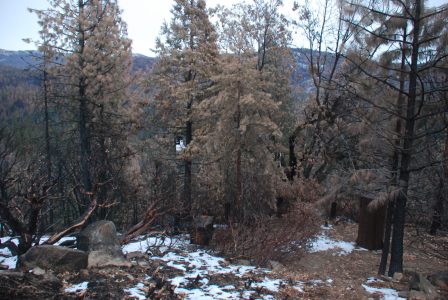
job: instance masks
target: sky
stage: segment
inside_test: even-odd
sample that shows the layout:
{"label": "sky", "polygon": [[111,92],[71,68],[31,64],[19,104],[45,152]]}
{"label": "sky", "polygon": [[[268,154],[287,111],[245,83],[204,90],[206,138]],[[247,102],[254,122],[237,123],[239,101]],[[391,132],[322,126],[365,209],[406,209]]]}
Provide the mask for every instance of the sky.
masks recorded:
{"label": "sky", "polygon": [[[156,38],[165,19],[167,22],[170,18],[170,9],[174,1],[172,0],[119,0],[118,2],[120,7],[123,11],[122,17],[128,26],[128,35],[133,41],[133,52],[143,54],[149,56],[154,56],[154,54],[150,49],[154,48]],[[34,44],[26,44],[21,40],[25,38],[38,39],[38,34],[39,27],[37,23],[37,17],[27,11],[27,8],[44,9],[48,7],[48,2],[45,0],[0,0],[0,49],[11,50],[28,50],[35,49]],[[233,3],[241,2],[241,0],[207,0],[208,7],[212,7],[218,4],[229,6]],[[286,14],[291,12],[293,0],[284,0],[284,8],[281,10]],[[429,5],[440,5],[448,3],[448,0],[429,0]]]}

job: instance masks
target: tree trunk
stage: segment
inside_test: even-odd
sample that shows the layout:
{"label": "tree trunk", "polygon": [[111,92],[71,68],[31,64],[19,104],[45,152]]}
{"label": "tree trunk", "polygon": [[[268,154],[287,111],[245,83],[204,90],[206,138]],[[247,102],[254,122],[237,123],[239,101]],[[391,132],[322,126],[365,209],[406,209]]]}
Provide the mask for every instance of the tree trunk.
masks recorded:
{"label": "tree trunk", "polygon": [[[402,51],[399,81],[399,92],[396,109],[398,115],[395,126],[396,139],[395,140],[394,151],[391,163],[391,171],[393,175],[391,181],[391,185],[394,189],[399,187],[399,172],[401,160],[401,152],[400,152],[402,140],[402,119],[399,117],[402,116],[405,97],[403,93],[405,87],[406,55],[407,26],[405,24],[402,29],[403,36],[402,46],[401,53]],[[384,238],[384,242],[380,264],[378,273],[381,275],[385,274],[387,265],[388,257],[390,250],[391,236],[393,220],[393,215],[395,207],[395,199],[388,199],[387,209]]]}
{"label": "tree trunk", "polygon": [[434,210],[433,214],[432,221],[429,233],[432,235],[436,235],[437,231],[442,225],[442,214],[444,210],[444,203],[447,199],[447,195],[448,189],[447,191],[448,169],[448,130],[447,132],[445,142],[445,147],[443,156],[444,164],[442,168],[443,170],[440,175],[439,190],[438,196],[436,202],[434,206]]}
{"label": "tree trunk", "polygon": [[378,272],[379,275],[383,275],[385,274],[387,265],[390,248],[390,242],[393,219],[394,203],[395,202],[389,201],[386,208],[387,214],[386,212],[385,228],[383,242],[383,246],[381,259]]}
{"label": "tree trunk", "polygon": [[373,209],[369,208],[368,206],[372,199],[361,197],[360,200],[360,211],[358,232],[358,236],[356,242],[358,246],[371,250],[375,250],[382,249],[383,245],[383,240],[385,207],[384,206]]}
{"label": "tree trunk", "polygon": [[291,181],[293,181],[297,173],[296,168],[297,170],[297,159],[295,153],[295,136],[293,135],[292,134],[289,138],[289,163],[290,171],[289,169],[288,179]]}
{"label": "tree trunk", "polygon": [[401,153],[402,155],[399,177],[400,191],[398,198],[397,196],[394,212],[394,220],[392,236],[391,255],[390,265],[388,274],[392,277],[395,272],[403,272],[403,246],[406,206],[410,174],[410,166],[412,158],[412,150],[414,138],[415,122],[416,117],[415,112],[417,93],[418,59],[419,53],[420,18],[421,10],[421,0],[415,0],[415,9],[413,23],[413,34],[411,60],[411,68],[409,76],[409,87],[405,127],[403,146]]}
{"label": "tree trunk", "polygon": [[[81,213],[88,209],[90,198],[84,193],[87,192],[91,192],[92,188],[90,169],[90,157],[91,153],[90,148],[88,126],[88,113],[86,89],[87,84],[86,81],[86,77],[80,73],[78,81],[79,113],[79,120],[80,148],[80,167],[81,183],[83,186],[84,191],[81,196],[83,200],[83,208]],[[78,39],[79,53],[79,59],[78,64],[81,69],[84,64],[83,53],[84,53],[85,41],[83,25],[79,21],[79,33],[80,35]],[[79,0],[78,3],[80,16],[83,16],[84,10],[84,0]]]}
{"label": "tree trunk", "polygon": [[245,213],[244,212],[244,208],[242,202],[242,176],[241,165],[242,161],[241,142],[241,134],[239,130],[240,129],[241,115],[241,105],[240,107],[241,89],[240,82],[238,82],[237,101],[237,113],[236,117],[237,139],[236,166],[235,164],[236,171],[236,191],[235,198],[234,211],[233,215],[238,221],[242,221],[244,217]]}
{"label": "tree trunk", "polygon": [[[192,163],[190,158],[189,158],[185,160],[184,167],[185,174],[184,175],[184,198],[183,196],[184,202],[184,212],[186,215],[190,215],[191,210],[192,192]],[[191,143],[192,139],[192,123],[189,119],[186,124],[186,131],[185,135],[186,137],[186,141],[185,146],[187,146]]]}

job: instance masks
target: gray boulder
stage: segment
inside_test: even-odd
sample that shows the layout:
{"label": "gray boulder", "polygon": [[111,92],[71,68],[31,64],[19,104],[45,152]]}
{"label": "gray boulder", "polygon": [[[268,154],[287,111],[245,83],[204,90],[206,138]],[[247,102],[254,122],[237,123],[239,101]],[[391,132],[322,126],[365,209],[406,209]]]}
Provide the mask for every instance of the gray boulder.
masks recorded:
{"label": "gray boulder", "polygon": [[77,249],[85,251],[95,251],[100,250],[109,252],[112,254],[122,255],[121,247],[119,241],[114,223],[110,221],[103,220],[91,224],[81,232],[77,235]]}
{"label": "gray boulder", "polygon": [[429,281],[435,286],[441,289],[448,291],[448,271],[440,271],[442,272],[438,272],[429,276],[428,277]]}
{"label": "gray boulder", "polygon": [[66,271],[71,272],[80,270],[86,268],[88,256],[86,252],[65,247],[49,245],[43,245],[30,248],[27,252],[19,257],[17,265],[17,268],[28,270],[36,268],[40,268],[44,270],[52,270],[56,272],[64,272]]}
{"label": "gray boulder", "polygon": [[88,268],[112,267],[131,267],[132,265],[131,263],[122,256],[112,255],[109,253],[105,251],[99,250],[95,250],[97,251],[93,251],[89,252],[88,261]]}
{"label": "gray boulder", "polygon": [[114,223],[110,221],[99,221],[91,224],[77,236],[77,248],[89,252],[88,263],[88,268],[111,267],[109,266],[122,267],[129,267],[131,266],[130,262],[125,259],[121,249],[121,247]]}

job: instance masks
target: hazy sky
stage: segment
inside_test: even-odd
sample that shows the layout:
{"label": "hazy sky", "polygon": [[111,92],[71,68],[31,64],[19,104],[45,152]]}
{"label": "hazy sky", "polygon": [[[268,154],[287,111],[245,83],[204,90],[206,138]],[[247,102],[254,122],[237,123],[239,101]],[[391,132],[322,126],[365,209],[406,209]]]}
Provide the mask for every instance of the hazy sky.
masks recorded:
{"label": "hazy sky", "polygon": [[[123,12],[123,18],[127,24],[129,37],[133,40],[133,52],[151,56],[155,55],[150,50],[154,45],[154,41],[158,34],[163,21],[171,19],[169,11],[173,4],[173,0],[119,0],[119,5]],[[47,8],[48,4],[46,0],[0,0],[0,49],[13,50],[22,50],[35,49],[34,45],[27,44],[22,41],[23,38],[27,38],[38,39],[37,33],[39,29],[36,16],[27,11],[28,7],[39,9]],[[210,7],[220,4],[229,5],[233,3],[240,2],[240,0],[208,0],[206,4]],[[284,0],[285,6],[282,11],[285,13],[291,11],[293,0]],[[440,5],[448,2],[448,0],[431,0],[427,2],[431,5]]]}

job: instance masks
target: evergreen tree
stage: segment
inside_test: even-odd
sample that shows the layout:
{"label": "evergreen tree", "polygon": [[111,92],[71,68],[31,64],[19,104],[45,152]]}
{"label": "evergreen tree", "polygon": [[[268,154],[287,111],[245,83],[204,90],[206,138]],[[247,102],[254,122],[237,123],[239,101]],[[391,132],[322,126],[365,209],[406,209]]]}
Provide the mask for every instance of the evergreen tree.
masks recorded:
{"label": "evergreen tree", "polygon": [[[64,165],[75,179],[76,194],[80,199],[80,211],[87,209],[94,186],[117,179],[123,163],[123,158],[127,156],[126,149],[127,122],[125,118],[130,105],[127,101],[127,89],[130,81],[129,74],[131,63],[131,42],[127,37],[126,26],[120,16],[120,11],[116,1],[108,0],[51,0],[49,10],[34,10],[39,17],[44,35],[50,39],[41,42],[41,50],[51,51],[53,57],[59,57],[60,63],[52,68],[51,75],[58,80],[54,85],[57,90],[58,106],[63,117],[67,139],[66,159],[73,151],[73,145],[77,145],[75,161]],[[114,191],[105,187],[98,192],[100,204],[106,200],[105,190]],[[111,198],[118,197],[112,193]]]}
{"label": "evergreen tree", "polygon": [[[152,85],[156,87],[156,110],[165,116],[166,122],[164,126],[172,136],[172,142],[177,137],[181,137],[185,149],[182,156],[184,166],[183,179],[183,192],[182,196],[183,208],[183,213],[188,215],[191,209],[192,201],[192,153],[190,145],[194,139],[194,121],[198,112],[195,109],[195,105],[204,99],[206,91],[212,84],[210,77],[216,65],[215,61],[218,55],[215,30],[210,21],[205,0],[176,0],[171,12],[173,16],[170,22],[163,25],[160,36],[157,40],[156,49],[159,60],[155,68]],[[174,151],[174,143],[170,145]]]}

